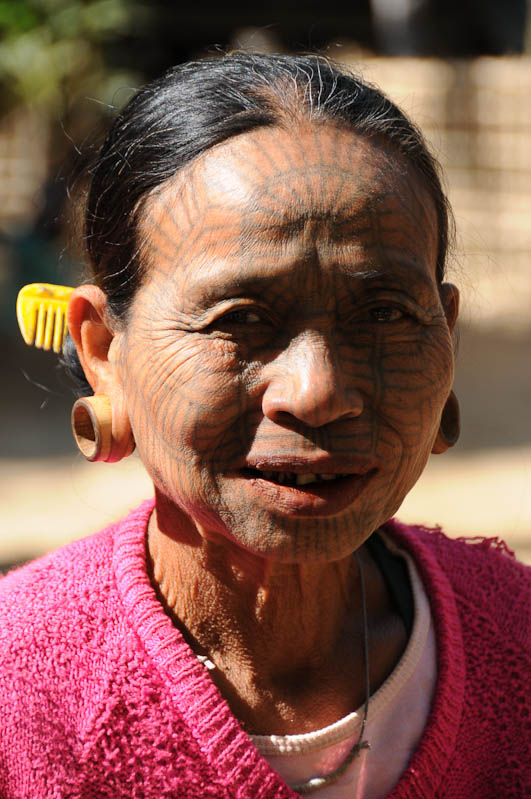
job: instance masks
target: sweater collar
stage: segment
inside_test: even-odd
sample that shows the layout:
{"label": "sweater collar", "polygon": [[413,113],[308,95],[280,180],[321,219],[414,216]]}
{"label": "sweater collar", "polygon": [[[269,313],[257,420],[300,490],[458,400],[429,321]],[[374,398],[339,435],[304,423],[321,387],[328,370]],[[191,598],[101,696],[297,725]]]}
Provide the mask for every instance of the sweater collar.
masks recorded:
{"label": "sweater collar", "polygon": [[446,573],[438,562],[432,544],[433,536],[444,536],[439,530],[405,525],[392,519],[383,528],[397,544],[411,555],[416,565],[429,599],[435,629],[437,653],[437,679],[431,711],[422,737],[407,769],[387,799],[420,799],[437,794],[456,746],[462,711],[466,678],[464,653],[460,620],[454,593]]}

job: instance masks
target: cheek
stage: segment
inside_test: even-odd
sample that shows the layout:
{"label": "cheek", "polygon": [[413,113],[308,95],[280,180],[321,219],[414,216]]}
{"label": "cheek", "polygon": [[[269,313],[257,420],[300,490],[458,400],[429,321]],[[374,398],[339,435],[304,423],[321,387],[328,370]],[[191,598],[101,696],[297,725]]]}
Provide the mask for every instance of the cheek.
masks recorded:
{"label": "cheek", "polygon": [[422,340],[405,347],[387,346],[382,348],[379,360],[379,369],[381,377],[381,404],[387,424],[400,432],[405,451],[419,448],[419,442],[423,441],[430,445],[438,426],[442,409],[451,387],[453,379],[453,351],[449,335],[443,330],[440,335],[435,335],[435,331],[429,331]]}
{"label": "cheek", "polygon": [[130,367],[126,377],[129,405],[134,419],[135,435],[142,440],[138,442],[140,453],[152,462],[163,455],[185,467],[204,453],[211,453],[211,458],[224,459],[223,449],[234,450],[235,431],[246,407],[245,373],[242,369],[234,347],[225,342],[190,333],[180,334],[173,333],[165,339],[154,336],[155,346],[150,345],[150,351],[141,341],[130,349],[128,360]]}

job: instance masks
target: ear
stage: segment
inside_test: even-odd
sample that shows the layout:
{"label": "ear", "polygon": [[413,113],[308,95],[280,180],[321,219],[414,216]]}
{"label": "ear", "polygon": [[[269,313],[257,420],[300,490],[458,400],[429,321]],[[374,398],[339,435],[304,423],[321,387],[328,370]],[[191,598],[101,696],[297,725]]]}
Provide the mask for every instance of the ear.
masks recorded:
{"label": "ear", "polygon": [[82,367],[95,395],[106,395],[109,399],[112,411],[112,442],[111,451],[107,461],[116,461],[130,454],[135,447],[125,401],[125,393],[121,371],[118,361],[120,333],[114,330],[111,323],[106,295],[98,286],[86,284],[75,289],[70,298],[67,314],[68,329],[76,347]]}
{"label": "ear", "polygon": [[453,332],[458,317],[459,307],[459,291],[457,287],[450,283],[442,283],[440,287],[440,296],[450,332]]}
{"label": "ear", "polygon": [[107,299],[103,291],[95,285],[82,285],[74,290],[70,298],[67,314],[67,323],[70,334],[75,344],[80,361],[88,381],[94,390],[94,394],[108,394],[110,373],[109,350],[114,337],[114,331],[106,324],[107,312]]}

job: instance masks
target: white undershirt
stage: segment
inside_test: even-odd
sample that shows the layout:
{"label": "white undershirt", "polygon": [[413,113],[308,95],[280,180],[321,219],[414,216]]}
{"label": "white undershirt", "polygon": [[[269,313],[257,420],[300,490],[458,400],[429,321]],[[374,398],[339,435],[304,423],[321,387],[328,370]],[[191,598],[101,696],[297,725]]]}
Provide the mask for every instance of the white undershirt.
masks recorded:
{"label": "white undershirt", "polygon": [[[405,770],[421,738],[429,713],[436,680],[436,647],[434,630],[427,597],[412,559],[385,536],[384,540],[388,549],[404,558],[408,567],[415,608],[412,632],[404,654],[393,671],[375,694],[371,696],[364,738],[370,743],[370,749],[363,749],[338,781],[314,791],[317,799],[381,799],[389,793]],[[340,766],[358,739],[363,711],[363,707],[331,725],[311,733],[296,735],[252,736],[254,743],[272,767],[291,786],[304,782],[313,777],[329,774]]]}

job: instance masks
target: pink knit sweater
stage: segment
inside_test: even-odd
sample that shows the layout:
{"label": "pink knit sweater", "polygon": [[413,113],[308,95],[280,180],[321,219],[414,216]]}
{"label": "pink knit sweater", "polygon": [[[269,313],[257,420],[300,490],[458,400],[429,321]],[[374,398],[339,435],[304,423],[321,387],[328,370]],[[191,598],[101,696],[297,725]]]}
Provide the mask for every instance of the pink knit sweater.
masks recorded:
{"label": "pink knit sweater", "polygon": [[[0,798],[5,799],[185,798],[279,799],[296,796],[262,758],[158,602],[145,570],[145,530],[153,502],[146,502],[122,522],[15,571],[0,581],[1,628],[0,637]],[[481,540],[452,542],[439,533],[389,522],[387,532],[414,557],[430,599],[437,634],[438,680],[432,710],[421,743],[390,798],[504,799],[531,796],[530,637],[530,571],[510,557],[503,544]]]}

